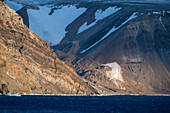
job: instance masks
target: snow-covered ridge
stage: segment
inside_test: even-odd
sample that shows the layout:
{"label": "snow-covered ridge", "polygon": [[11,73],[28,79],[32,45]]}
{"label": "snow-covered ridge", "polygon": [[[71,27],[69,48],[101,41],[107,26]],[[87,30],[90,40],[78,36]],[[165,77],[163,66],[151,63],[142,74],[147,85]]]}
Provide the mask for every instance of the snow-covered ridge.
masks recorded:
{"label": "snow-covered ridge", "polygon": [[112,33],[114,32],[125,24],[129,21],[137,17],[137,12],[134,13],[124,22],[119,26],[117,27],[114,26],[107,34],[98,41],[96,42],[92,45],[86,49],[80,52],[81,54],[87,51],[102,41]]}
{"label": "snow-covered ridge", "polygon": [[122,8],[112,7],[110,7],[105,10],[106,11],[101,10],[101,9],[96,11],[95,16],[95,22],[94,22],[89,25],[88,26],[86,21],[80,28],[79,27],[78,33],[80,33],[93,26],[100,20],[101,20],[113,14]]}

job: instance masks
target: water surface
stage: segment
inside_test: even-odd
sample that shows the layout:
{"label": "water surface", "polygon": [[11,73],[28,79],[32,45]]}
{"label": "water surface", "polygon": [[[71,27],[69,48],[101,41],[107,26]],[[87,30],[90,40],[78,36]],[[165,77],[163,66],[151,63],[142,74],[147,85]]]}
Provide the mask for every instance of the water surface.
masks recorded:
{"label": "water surface", "polygon": [[107,113],[120,113],[129,112],[134,113],[138,112],[149,113],[159,113],[163,112],[170,113],[170,96],[140,96],[124,95],[104,96],[44,96],[40,95],[24,96],[23,95],[20,97],[0,96],[0,112],[47,112],[45,113],[52,112],[50,113],[57,112],[66,112],[79,113],[83,112],[100,113],[100,112]]}

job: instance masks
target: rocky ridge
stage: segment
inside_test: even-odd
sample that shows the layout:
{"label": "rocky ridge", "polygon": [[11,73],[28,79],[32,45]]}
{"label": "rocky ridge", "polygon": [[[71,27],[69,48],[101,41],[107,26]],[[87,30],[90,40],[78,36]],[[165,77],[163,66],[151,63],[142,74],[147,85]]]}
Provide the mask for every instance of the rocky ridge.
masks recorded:
{"label": "rocky ridge", "polygon": [[5,3],[0,1],[0,9],[1,7],[0,14],[0,82],[1,86],[7,86],[9,91],[13,93],[17,92],[23,94],[23,93],[30,94],[87,94],[93,94],[98,92],[86,82],[70,67],[65,63],[63,61],[59,60],[55,53],[51,50],[49,45],[25,26],[21,17],[13,10],[8,7]]}

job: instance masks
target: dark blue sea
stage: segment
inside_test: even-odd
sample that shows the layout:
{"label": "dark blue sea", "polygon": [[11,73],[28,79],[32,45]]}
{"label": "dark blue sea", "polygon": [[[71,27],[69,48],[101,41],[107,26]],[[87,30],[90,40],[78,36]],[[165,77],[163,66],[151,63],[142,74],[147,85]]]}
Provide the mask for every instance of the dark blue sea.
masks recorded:
{"label": "dark blue sea", "polygon": [[23,96],[19,97],[5,96],[0,96],[0,112],[9,113],[28,112],[26,113],[32,112],[32,113],[36,112],[47,113],[77,113],[141,113],[170,113],[170,96],[140,96],[124,95],[104,96],[41,96],[34,96],[36,95],[29,96],[27,95]]}

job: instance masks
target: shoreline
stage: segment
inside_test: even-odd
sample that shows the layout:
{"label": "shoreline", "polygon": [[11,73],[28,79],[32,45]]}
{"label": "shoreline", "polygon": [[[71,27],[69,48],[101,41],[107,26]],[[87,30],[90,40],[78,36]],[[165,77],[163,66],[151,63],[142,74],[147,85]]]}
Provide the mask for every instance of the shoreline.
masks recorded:
{"label": "shoreline", "polygon": [[[102,94],[90,95],[76,94],[21,94],[21,96],[170,96],[170,94]],[[5,96],[2,94],[0,94],[0,96]]]}
{"label": "shoreline", "polygon": [[105,94],[91,95],[86,95],[72,94],[21,94],[21,95],[25,96],[23,95],[28,96],[26,95],[30,96],[34,95],[37,96],[35,95],[40,96],[42,96],[40,95],[45,96],[170,96],[170,94]]}

